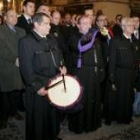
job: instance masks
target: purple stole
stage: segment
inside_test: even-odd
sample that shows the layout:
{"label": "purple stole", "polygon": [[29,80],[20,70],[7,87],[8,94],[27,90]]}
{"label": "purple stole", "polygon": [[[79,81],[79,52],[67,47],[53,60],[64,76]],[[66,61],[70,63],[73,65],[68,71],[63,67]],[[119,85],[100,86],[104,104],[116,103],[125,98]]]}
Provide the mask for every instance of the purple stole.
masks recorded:
{"label": "purple stole", "polygon": [[92,48],[93,47],[94,47],[93,43],[94,43],[96,36],[99,31],[97,28],[96,32],[95,30],[92,38],[90,42],[82,46],[81,44],[81,40],[82,40],[84,36],[79,40],[78,45],[79,55],[77,64],[77,68],[81,68],[82,64],[82,58],[81,60],[82,54],[82,53]]}

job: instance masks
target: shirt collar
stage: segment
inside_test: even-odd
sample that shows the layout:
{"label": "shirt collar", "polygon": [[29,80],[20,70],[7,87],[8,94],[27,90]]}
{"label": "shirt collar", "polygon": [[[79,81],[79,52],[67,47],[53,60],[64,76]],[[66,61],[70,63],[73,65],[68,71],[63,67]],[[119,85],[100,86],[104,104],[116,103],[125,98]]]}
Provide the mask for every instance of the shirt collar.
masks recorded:
{"label": "shirt collar", "polygon": [[16,26],[12,26],[8,24],[6,24],[11,30],[16,28],[14,27]]}
{"label": "shirt collar", "polygon": [[131,39],[131,37],[128,37],[124,32],[123,35],[124,35],[126,39]]}
{"label": "shirt collar", "polygon": [[25,19],[28,21],[28,19],[32,19],[30,18],[32,17],[24,14]]}

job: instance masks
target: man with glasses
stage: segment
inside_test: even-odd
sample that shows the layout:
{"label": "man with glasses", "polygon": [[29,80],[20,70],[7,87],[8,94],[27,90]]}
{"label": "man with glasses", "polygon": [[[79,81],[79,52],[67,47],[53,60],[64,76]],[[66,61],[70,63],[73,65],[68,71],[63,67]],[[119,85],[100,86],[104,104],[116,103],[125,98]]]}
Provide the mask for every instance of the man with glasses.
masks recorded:
{"label": "man with glasses", "polygon": [[[109,54],[109,49],[110,51],[109,45],[110,41],[113,36],[114,35],[110,34],[108,27],[107,18],[107,16],[103,14],[99,14],[98,16],[97,14],[96,20],[96,24],[97,28],[101,31],[100,32],[98,35],[98,39],[100,39],[101,43],[101,47],[104,61],[105,71],[105,76],[107,76],[108,70]],[[106,90],[107,82],[107,77],[105,77],[103,81],[101,83],[101,88],[102,98],[102,102],[104,102],[104,99],[105,93],[107,89]],[[102,34],[102,30],[104,29],[108,32],[107,33],[106,35]]]}

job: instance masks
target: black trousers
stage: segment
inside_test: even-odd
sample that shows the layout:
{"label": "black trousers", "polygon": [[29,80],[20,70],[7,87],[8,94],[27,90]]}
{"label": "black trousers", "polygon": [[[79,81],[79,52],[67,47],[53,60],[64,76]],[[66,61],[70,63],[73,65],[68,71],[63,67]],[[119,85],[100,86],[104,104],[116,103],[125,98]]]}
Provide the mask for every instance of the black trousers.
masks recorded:
{"label": "black trousers", "polygon": [[0,95],[0,119],[6,121],[7,121],[9,116],[13,116],[17,113],[18,107],[20,100],[20,96],[21,92],[17,90],[9,92],[1,92]]}

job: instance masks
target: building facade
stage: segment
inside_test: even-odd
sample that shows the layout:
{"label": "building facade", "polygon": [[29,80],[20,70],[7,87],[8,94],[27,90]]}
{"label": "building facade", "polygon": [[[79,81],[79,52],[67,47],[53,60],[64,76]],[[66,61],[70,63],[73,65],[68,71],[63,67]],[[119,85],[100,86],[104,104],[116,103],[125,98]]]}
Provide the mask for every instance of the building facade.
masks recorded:
{"label": "building facade", "polygon": [[[93,8],[94,11],[102,10],[104,14],[105,14],[108,16],[109,20],[114,20],[115,15],[117,14],[121,14],[125,16],[129,16],[132,13],[140,13],[140,0],[34,0],[36,3],[37,4],[40,2],[44,2],[51,6],[53,10],[54,9],[57,9],[63,12],[67,12],[81,14],[83,13],[84,9],[91,8]],[[1,12],[2,10],[4,11],[9,8],[11,7],[14,8],[19,14],[22,10],[22,4],[23,0],[0,0],[0,8]]]}

